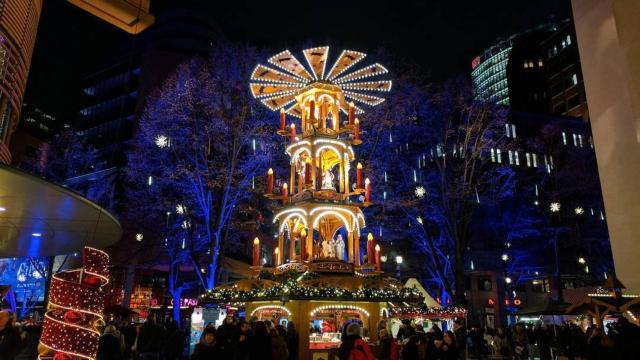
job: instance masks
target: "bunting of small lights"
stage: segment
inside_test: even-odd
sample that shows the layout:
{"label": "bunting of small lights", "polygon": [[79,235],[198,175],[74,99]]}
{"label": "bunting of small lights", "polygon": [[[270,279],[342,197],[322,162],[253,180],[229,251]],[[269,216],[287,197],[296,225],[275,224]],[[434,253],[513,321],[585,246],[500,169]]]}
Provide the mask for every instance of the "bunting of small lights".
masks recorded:
{"label": "bunting of small lights", "polygon": [[[385,67],[377,63],[353,71],[349,70],[366,57],[365,53],[344,49],[327,72],[326,70],[329,59],[329,46],[304,49],[303,54],[307,64],[308,68],[303,65],[290,51],[286,50],[271,57],[268,62],[279,70],[261,64],[257,65],[251,76],[250,88],[254,97],[259,99],[266,106],[275,111],[284,108],[287,114],[299,117],[300,112],[299,105],[295,100],[296,96],[304,92],[311,84],[318,83],[336,86],[343,90],[343,96],[338,100],[342,111],[347,113],[350,101],[370,106],[376,106],[383,102],[384,98],[370,94],[390,91],[392,86],[391,80],[374,79],[389,72]],[[355,113],[360,114],[365,111],[355,104]]]}
{"label": "bunting of small lights", "polygon": [[95,359],[100,335],[100,329],[105,325],[103,316],[105,297],[102,287],[108,283],[108,271],[109,257],[105,252],[91,247],[85,247],[83,251],[83,261],[82,268],[61,272],[53,275],[51,281],[48,306],[45,315],[39,349],[39,359],[68,360]]}

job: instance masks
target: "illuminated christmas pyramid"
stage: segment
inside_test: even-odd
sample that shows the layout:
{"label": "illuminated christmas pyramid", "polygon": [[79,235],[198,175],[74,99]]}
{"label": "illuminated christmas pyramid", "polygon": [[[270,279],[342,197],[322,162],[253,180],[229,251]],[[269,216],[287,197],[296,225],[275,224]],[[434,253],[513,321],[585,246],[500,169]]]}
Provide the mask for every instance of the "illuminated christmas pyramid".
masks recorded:
{"label": "illuminated christmas pyramid", "polygon": [[267,196],[282,201],[283,208],[273,217],[278,230],[278,245],[274,255],[277,274],[293,269],[302,272],[308,269],[318,272],[352,272],[356,270],[373,270],[375,259],[372,235],[367,241],[367,265],[362,264],[360,249],[361,233],[366,224],[361,208],[370,204],[371,184],[368,179],[363,179],[363,171],[361,163],[354,164],[355,156],[353,146],[361,143],[359,114],[364,112],[360,105],[371,107],[382,103],[384,99],[373,94],[388,92],[393,82],[378,78],[389,71],[378,63],[353,71],[348,71],[366,57],[364,53],[348,50],[343,51],[332,66],[326,71],[330,47],[317,47],[303,51],[309,70],[288,50],[267,59],[272,66],[258,65],[252,73],[250,87],[252,94],[272,110],[280,112],[279,134],[287,138],[286,152],[290,159],[289,181],[283,181],[277,195],[274,191],[274,172],[269,168],[268,177]]}

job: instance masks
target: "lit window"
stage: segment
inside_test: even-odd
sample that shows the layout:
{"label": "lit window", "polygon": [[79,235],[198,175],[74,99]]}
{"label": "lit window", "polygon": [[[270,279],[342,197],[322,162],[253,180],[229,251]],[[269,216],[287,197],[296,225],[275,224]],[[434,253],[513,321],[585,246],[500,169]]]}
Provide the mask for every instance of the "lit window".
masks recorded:
{"label": "lit window", "polygon": [[518,165],[519,165],[519,155],[517,151],[515,151],[514,154],[515,164]]}
{"label": "lit window", "polygon": [[562,132],[562,137],[564,146],[565,145],[567,145],[566,133],[564,132]]}
{"label": "lit window", "polygon": [[564,48],[568,45],[567,44],[565,40],[564,39],[561,44],[563,49]]}
{"label": "lit window", "polygon": [[553,55],[557,55],[558,51],[558,47],[556,46],[554,46],[553,49]]}
{"label": "lit window", "polygon": [[496,150],[497,156],[497,162],[500,163],[501,163],[501,153],[500,149],[498,149]]}
{"label": "lit window", "polygon": [[149,176],[148,179],[148,186],[152,186],[154,181],[153,176]]}
{"label": "lit window", "polygon": [[567,44],[567,45],[571,45],[572,43],[571,37],[572,36],[568,35],[566,36],[566,40],[565,40]]}
{"label": "lit window", "polygon": [[532,68],[534,67],[534,62],[533,61],[529,61],[529,67]]}
{"label": "lit window", "polygon": [[533,167],[537,168],[537,156],[534,152],[534,154],[532,154],[532,159]]}
{"label": "lit window", "polygon": [[531,158],[530,153],[526,152],[528,153],[525,153],[526,160],[527,166],[527,167],[531,167]]}
{"label": "lit window", "polygon": [[538,61],[538,66],[541,67],[543,66],[543,61],[544,60],[540,59]]}
{"label": "lit window", "polygon": [[578,81],[577,74],[573,74],[571,78],[571,81],[573,85],[577,85],[578,83]]}
{"label": "lit window", "polygon": [[513,151],[509,150],[508,153],[509,164],[513,164]]}
{"label": "lit window", "polygon": [[573,141],[574,147],[577,147],[578,146],[577,137],[577,136],[574,132],[573,137]]}
{"label": "lit window", "polygon": [[528,68],[529,66],[528,67],[528,63],[525,59],[524,64],[524,68]]}
{"label": "lit window", "polygon": [[583,147],[583,139],[582,135],[578,135],[578,139],[579,147]]}
{"label": "lit window", "polygon": [[511,127],[512,131],[511,129],[512,137],[515,138],[516,138],[516,128],[515,124],[511,124]]}
{"label": "lit window", "polygon": [[510,134],[510,127],[508,123],[506,125],[505,123],[506,136],[508,139],[511,135]]}
{"label": "lit window", "polygon": [[491,148],[491,161],[494,162],[495,162],[495,149],[493,148]]}

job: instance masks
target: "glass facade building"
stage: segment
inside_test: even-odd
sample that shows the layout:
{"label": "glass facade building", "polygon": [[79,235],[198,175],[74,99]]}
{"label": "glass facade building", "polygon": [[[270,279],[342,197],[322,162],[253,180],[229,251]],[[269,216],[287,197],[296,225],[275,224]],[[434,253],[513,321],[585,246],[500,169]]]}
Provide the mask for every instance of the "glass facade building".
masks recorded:
{"label": "glass facade building", "polygon": [[509,94],[506,70],[510,52],[513,44],[513,36],[491,47],[472,61],[472,71],[471,75],[474,88],[479,99],[503,105],[509,105]]}

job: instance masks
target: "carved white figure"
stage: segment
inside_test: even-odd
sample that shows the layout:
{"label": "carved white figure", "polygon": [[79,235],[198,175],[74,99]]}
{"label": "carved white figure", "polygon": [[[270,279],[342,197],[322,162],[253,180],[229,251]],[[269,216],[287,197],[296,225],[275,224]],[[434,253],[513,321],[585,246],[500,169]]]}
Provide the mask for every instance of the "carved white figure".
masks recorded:
{"label": "carved white figure", "polygon": [[329,246],[329,258],[336,258],[336,244],[333,238],[330,238],[328,242]]}
{"label": "carved white figure", "polygon": [[344,256],[345,244],[343,238],[341,234],[338,234],[337,238],[335,242],[335,246],[337,257],[339,260],[344,261]]}
{"label": "carved white figure", "polygon": [[322,258],[330,258],[330,256],[332,252],[332,246],[329,241],[329,240],[326,239],[322,241]]}
{"label": "carved white figure", "polygon": [[296,168],[298,175],[302,176],[303,181],[305,181],[306,167],[307,166],[306,162],[299,158],[296,162]]}
{"label": "carved white figure", "polygon": [[321,189],[324,190],[335,190],[335,188],[333,184],[334,178],[334,176],[332,172],[328,169],[324,171],[322,180],[322,184]]}

